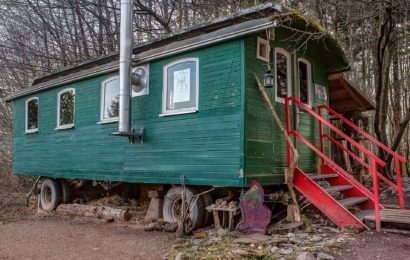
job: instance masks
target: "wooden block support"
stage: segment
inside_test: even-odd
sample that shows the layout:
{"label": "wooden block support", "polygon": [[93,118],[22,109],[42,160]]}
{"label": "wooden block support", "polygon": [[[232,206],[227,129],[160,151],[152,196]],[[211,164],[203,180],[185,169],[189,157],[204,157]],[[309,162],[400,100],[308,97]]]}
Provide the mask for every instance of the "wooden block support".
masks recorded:
{"label": "wooden block support", "polygon": [[148,210],[145,217],[145,221],[153,223],[163,217],[162,212],[163,202],[163,198],[162,191],[154,190],[148,192],[148,197],[151,198],[151,199]]}

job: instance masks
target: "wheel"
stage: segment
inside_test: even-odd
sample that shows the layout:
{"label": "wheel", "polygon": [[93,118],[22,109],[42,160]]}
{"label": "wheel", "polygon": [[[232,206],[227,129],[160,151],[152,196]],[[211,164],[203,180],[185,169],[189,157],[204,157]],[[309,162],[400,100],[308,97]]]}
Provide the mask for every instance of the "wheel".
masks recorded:
{"label": "wheel", "polygon": [[206,210],[206,207],[210,206],[213,202],[213,199],[210,193],[206,193],[202,195],[204,203],[205,211],[203,227],[210,225],[212,217],[212,214]]}
{"label": "wheel", "polygon": [[[182,195],[183,191],[182,187],[174,187],[169,190],[168,191],[164,199],[163,209],[163,213],[164,221],[168,222],[173,223],[177,222],[180,217],[181,213],[182,203]],[[186,201],[186,209],[189,202],[189,208],[192,208],[189,218],[191,223],[192,230],[199,228],[203,225],[204,221],[205,211],[204,202],[201,195],[197,200],[194,206],[195,200],[194,196],[198,194],[198,193],[194,188],[190,187],[185,187]]]}
{"label": "wheel", "polygon": [[61,178],[60,183],[62,194],[62,203],[71,203],[72,199],[72,193],[71,188],[66,180],[62,179]]}
{"label": "wheel", "polygon": [[61,193],[61,188],[60,183],[56,180],[47,178],[43,181],[40,193],[40,203],[43,210],[48,211],[53,211],[61,201],[62,198]]}

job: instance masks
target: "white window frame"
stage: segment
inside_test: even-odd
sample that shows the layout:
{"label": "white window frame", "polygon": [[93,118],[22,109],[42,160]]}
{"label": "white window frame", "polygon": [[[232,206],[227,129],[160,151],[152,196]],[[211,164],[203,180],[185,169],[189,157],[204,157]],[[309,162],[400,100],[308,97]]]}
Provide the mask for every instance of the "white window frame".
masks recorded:
{"label": "white window frame", "polygon": [[[67,129],[72,128],[74,127],[75,117],[75,99],[76,101],[75,94],[75,88],[67,88],[57,93],[57,126],[56,130]],[[62,94],[70,91],[72,91],[74,96],[74,100],[73,115],[73,123],[70,124],[60,125],[60,98]]]}
{"label": "white window frame", "polygon": [[[105,106],[104,108],[105,96],[105,89],[106,83],[111,81],[117,79],[119,80],[119,76],[113,76],[108,78],[101,83],[101,87],[100,106],[100,122],[99,120],[98,124],[110,123],[119,121],[119,116],[110,118],[104,118],[104,112]],[[119,89],[119,86],[118,87]]]}
{"label": "white window frame", "polygon": [[312,85],[312,69],[311,64],[307,59],[303,58],[298,58],[297,63],[298,75],[297,80],[298,78],[298,89],[299,101],[300,99],[300,92],[301,94],[300,87],[300,83],[299,66],[299,62],[302,62],[306,64],[307,65],[308,81],[308,103],[305,105],[309,105],[307,106],[312,107],[313,105]]}
{"label": "white window frame", "polygon": [[[269,62],[270,51],[269,42],[269,41],[260,37],[257,37],[257,59],[267,62]],[[267,51],[266,49],[267,57],[260,56],[260,51],[261,43],[266,45]]]}
{"label": "white window frame", "polygon": [[[198,111],[199,103],[199,58],[184,58],[165,65],[163,69],[163,82],[162,105],[162,112],[159,116],[163,116],[176,115],[181,114],[194,113]],[[182,108],[177,109],[167,110],[167,98],[168,86],[167,84],[168,80],[167,76],[168,74],[167,72],[169,67],[176,65],[177,64],[184,63],[187,62],[194,62],[196,63],[195,80],[196,88],[195,105],[194,107]]]}
{"label": "white window frame", "polygon": [[[37,97],[33,97],[28,99],[27,99],[25,103],[25,133],[34,133],[38,132],[39,116],[39,98]],[[33,129],[28,129],[28,103],[33,100],[37,100],[37,128]]]}
{"label": "white window frame", "polygon": [[285,49],[281,48],[275,48],[275,61],[274,65],[275,89],[275,101],[277,102],[284,103],[284,98],[278,96],[277,93],[278,84],[277,79],[277,53],[280,53],[286,56],[287,60],[287,65],[288,63],[287,70],[287,81],[288,85],[287,88],[288,92],[288,96],[292,96],[292,83],[291,66],[292,68],[291,57],[290,55]]}

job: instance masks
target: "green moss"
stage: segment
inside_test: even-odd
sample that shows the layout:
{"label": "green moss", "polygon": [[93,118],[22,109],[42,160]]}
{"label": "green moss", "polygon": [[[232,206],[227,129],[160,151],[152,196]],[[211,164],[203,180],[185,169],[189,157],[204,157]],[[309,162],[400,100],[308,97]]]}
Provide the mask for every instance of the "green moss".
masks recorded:
{"label": "green moss", "polygon": [[299,21],[303,21],[303,22],[306,26],[310,26],[319,32],[321,32],[325,33],[326,29],[310,17],[305,15],[294,9],[290,8],[289,7],[288,12],[275,14],[272,17],[273,20],[277,20],[290,17],[292,20]]}

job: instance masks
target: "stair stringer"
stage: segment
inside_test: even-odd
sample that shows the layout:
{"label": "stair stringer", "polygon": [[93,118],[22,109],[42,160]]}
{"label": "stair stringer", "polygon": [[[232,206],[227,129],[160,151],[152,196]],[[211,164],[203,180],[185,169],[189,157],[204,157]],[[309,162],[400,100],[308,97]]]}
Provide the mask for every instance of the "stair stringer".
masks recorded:
{"label": "stair stringer", "polygon": [[336,224],[342,229],[347,226],[356,226],[365,229],[369,229],[366,225],[347,209],[343,206],[320,186],[308,176],[308,175],[298,168],[296,168],[294,172],[294,176],[293,181],[295,188],[304,196],[310,201],[322,212],[331,220]]}

